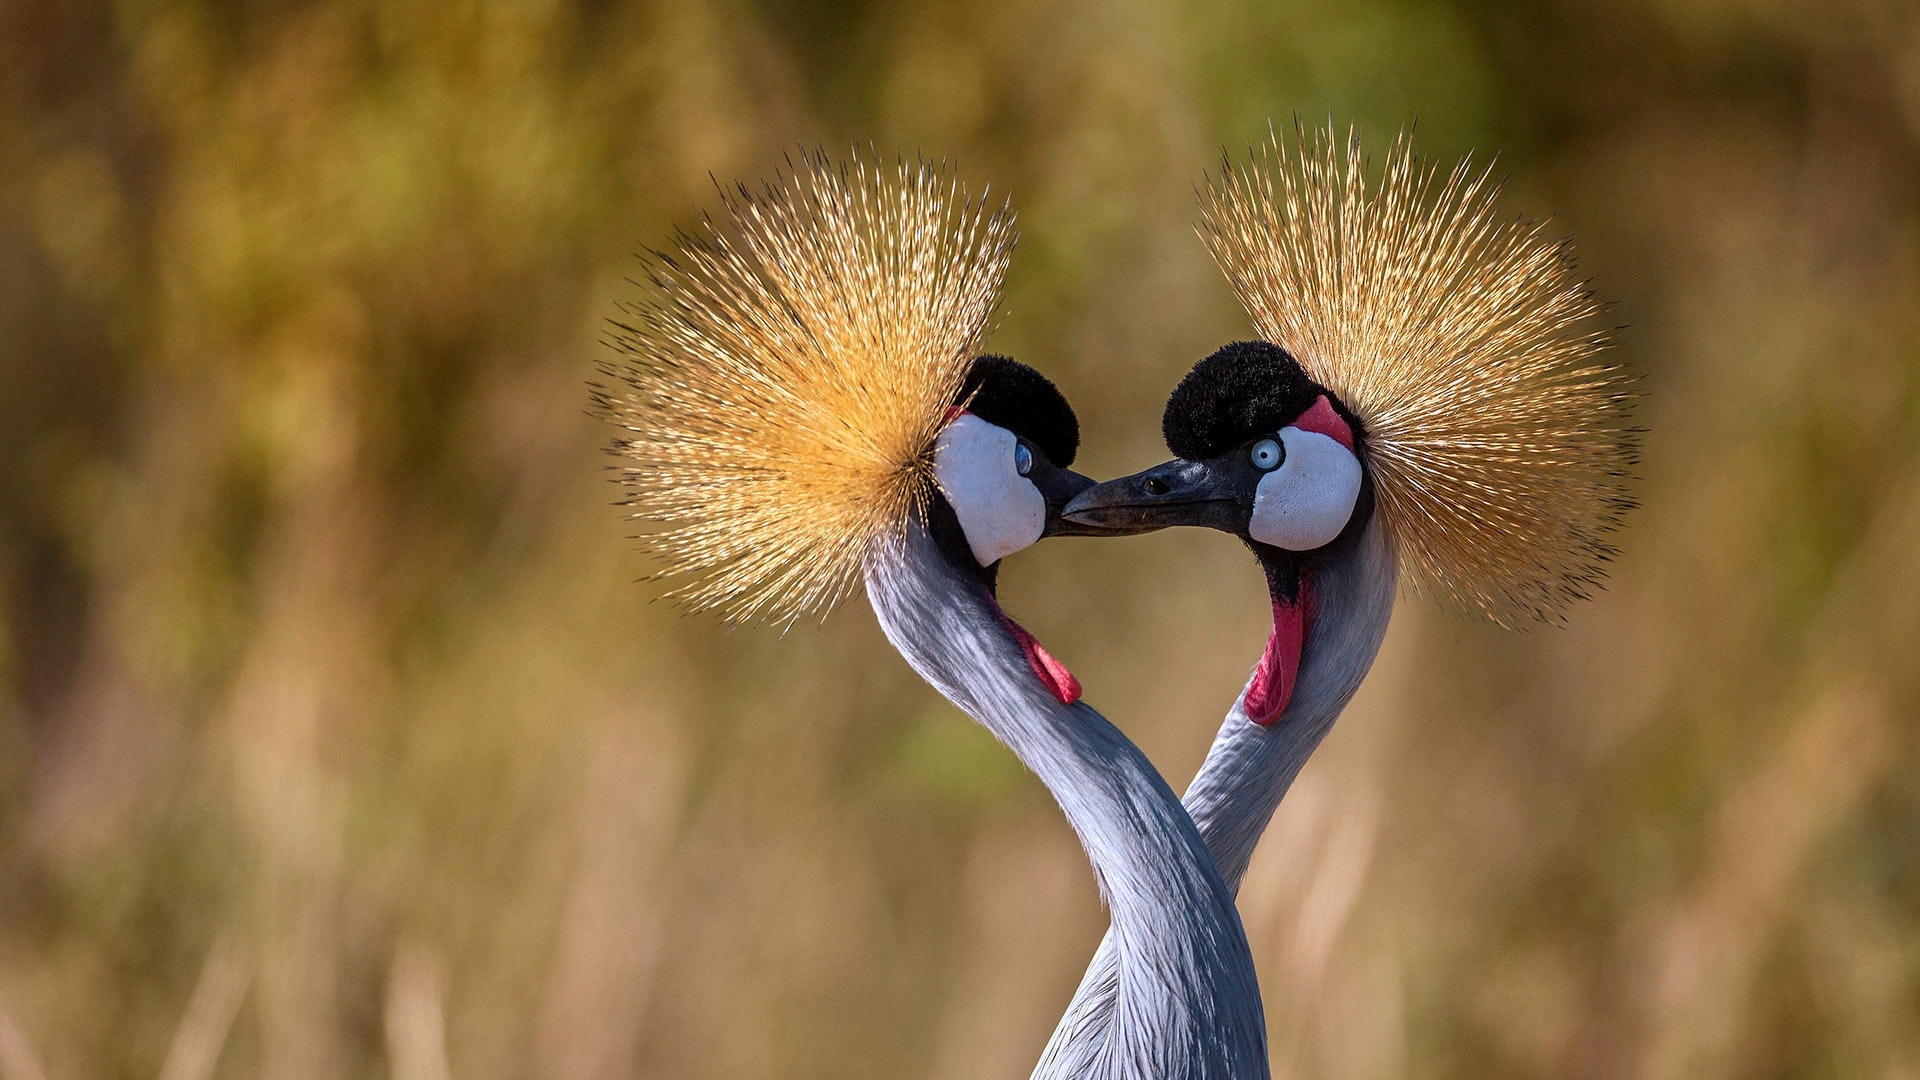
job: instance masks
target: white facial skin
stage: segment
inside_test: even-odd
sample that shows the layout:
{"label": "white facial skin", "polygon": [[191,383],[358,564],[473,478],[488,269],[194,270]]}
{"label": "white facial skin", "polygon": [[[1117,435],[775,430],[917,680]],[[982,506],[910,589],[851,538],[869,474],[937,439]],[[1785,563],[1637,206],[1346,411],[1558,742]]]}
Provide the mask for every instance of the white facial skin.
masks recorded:
{"label": "white facial skin", "polygon": [[1022,451],[1014,432],[964,413],[948,424],[936,441],[934,463],[935,481],[954,510],[973,556],[983,568],[1038,541],[1045,529],[1046,500],[1037,487],[1019,470]]}
{"label": "white facial skin", "polygon": [[[1263,440],[1252,447],[1250,456],[1256,468],[1271,469],[1259,480],[1248,533],[1256,541],[1287,550],[1310,551],[1328,544],[1340,535],[1352,515],[1361,486],[1361,465],[1353,453],[1330,436],[1289,426],[1280,430],[1277,440]],[[1283,456],[1276,468],[1271,462]]]}

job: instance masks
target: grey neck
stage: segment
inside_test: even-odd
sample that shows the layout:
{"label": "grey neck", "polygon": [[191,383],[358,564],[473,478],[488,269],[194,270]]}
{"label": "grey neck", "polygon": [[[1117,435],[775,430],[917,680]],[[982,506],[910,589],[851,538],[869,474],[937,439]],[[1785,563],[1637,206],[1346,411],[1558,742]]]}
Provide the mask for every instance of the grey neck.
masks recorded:
{"label": "grey neck", "polygon": [[[1313,568],[1308,575],[1316,616],[1306,636],[1297,681],[1287,708],[1273,725],[1263,727],[1249,722],[1243,709],[1245,690],[1230,710],[1184,802],[1225,883],[1236,893],[1256,844],[1299,771],[1344,710],[1373,663],[1392,613],[1397,583],[1397,557],[1377,516],[1352,549]],[[1045,1051],[1035,1077],[1081,1075],[1114,1019],[1118,997],[1117,943],[1111,931],[1098,950]]]}
{"label": "grey neck", "polygon": [[914,524],[898,545],[884,545],[869,557],[865,585],[886,636],[922,677],[1006,744],[1051,790],[1087,852],[1111,913],[1115,976],[1110,1022],[1071,1073],[1043,1074],[1125,1080],[1156,1078],[1259,1080],[1268,1076],[1263,1013],[1252,960],[1232,899],[1185,810],[1143,754],[1101,715],[1083,703],[1062,705],[1036,679],[983,583],[949,564],[924,529]]}
{"label": "grey neck", "polygon": [[1391,618],[1397,585],[1397,557],[1377,514],[1351,549],[1307,571],[1315,615],[1304,642],[1296,684],[1286,709],[1274,723],[1265,727],[1249,722],[1243,709],[1245,689],[1225,719],[1200,770],[1183,799],[1224,880],[1236,893],[1258,840],[1302,767],[1345,709],[1372,666]]}

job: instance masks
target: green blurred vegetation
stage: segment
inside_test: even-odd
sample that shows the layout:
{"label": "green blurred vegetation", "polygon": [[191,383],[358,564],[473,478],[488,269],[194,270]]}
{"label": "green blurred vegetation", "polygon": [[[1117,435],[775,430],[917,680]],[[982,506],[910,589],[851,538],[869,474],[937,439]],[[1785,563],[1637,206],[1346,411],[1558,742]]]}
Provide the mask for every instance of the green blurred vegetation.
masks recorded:
{"label": "green blurred vegetation", "polygon": [[[1105,924],[1082,859],[1043,790],[891,655],[858,600],[820,626],[728,632],[659,604],[614,509],[583,387],[636,249],[714,205],[709,179],[764,177],[799,143],[928,151],[1016,200],[1023,231],[996,346],[1050,371],[1083,413],[1087,472],[1107,476],[1158,460],[1158,404],[1188,364],[1248,329],[1191,231],[1193,182],[1276,118],[1356,120],[1378,141],[1415,117],[1427,153],[1500,152],[1515,212],[1557,215],[1628,327],[1619,356],[1648,376],[1646,476],[1611,591],[1559,628],[1512,636],[1406,599],[1374,677],[1283,809],[1243,892],[1281,1075],[1321,1077],[1920,1077],[1920,17],[1899,0],[1389,0],[1174,3],[1122,0],[254,2],[14,0],[0,12],[0,1078],[1024,1077]],[[1008,602],[1181,787],[1264,641],[1264,601],[1253,566],[1228,538],[1200,533],[1042,545],[1003,575]]]}

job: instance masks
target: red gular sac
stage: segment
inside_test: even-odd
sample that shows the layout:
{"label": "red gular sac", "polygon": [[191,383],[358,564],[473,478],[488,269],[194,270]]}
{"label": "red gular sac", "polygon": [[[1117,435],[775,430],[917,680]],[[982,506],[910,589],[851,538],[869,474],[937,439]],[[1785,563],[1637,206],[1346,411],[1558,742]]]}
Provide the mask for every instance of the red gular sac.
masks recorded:
{"label": "red gular sac", "polygon": [[1034,675],[1055,699],[1069,706],[1078,701],[1082,694],[1082,688],[1076,677],[1044,648],[1031,633],[1002,612],[1000,616],[1004,626],[1020,647]]}
{"label": "red gular sac", "polygon": [[1305,638],[1310,622],[1309,585],[1303,578],[1297,597],[1291,602],[1276,595],[1272,599],[1273,627],[1268,642],[1243,699],[1243,710],[1250,721],[1260,726],[1269,726],[1277,720],[1287,707],[1296,683]]}

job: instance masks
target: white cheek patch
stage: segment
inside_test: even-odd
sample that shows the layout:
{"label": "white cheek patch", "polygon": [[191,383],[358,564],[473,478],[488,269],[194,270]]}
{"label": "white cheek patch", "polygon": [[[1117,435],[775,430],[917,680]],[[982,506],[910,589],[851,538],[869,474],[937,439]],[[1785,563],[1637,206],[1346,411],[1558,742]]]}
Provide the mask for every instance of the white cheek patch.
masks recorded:
{"label": "white cheek patch", "polygon": [[936,442],[934,464],[936,482],[956,514],[973,556],[984,567],[1037,542],[1045,529],[1046,500],[1031,480],[1019,474],[1015,461],[1017,438],[1013,432],[965,413],[948,424]]}
{"label": "white cheek patch", "polygon": [[1285,448],[1284,464],[1259,480],[1248,534],[1259,542],[1291,551],[1310,551],[1333,541],[1344,529],[1354,509],[1361,484],[1361,465],[1353,453],[1335,439],[1323,434],[1287,426],[1278,435]]}

